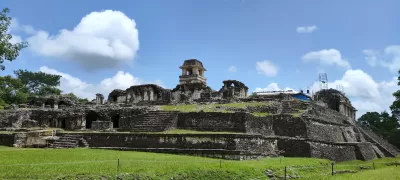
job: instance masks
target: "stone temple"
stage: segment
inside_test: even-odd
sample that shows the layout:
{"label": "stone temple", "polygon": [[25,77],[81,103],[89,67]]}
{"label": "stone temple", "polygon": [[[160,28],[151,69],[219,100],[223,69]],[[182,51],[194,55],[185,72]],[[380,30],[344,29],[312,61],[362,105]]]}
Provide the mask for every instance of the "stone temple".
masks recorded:
{"label": "stone temple", "polygon": [[8,109],[0,111],[0,132],[8,132],[0,134],[0,145],[19,147],[70,148],[80,147],[185,154],[238,160],[280,155],[290,157],[306,157],[325,158],[336,161],[357,160],[368,160],[384,157],[392,157],[399,154],[399,150],[388,142],[357,122],[355,118],[356,109],[352,105],[349,99],[341,92],[334,89],[323,89],[310,96],[301,92],[285,91],[264,92],[249,96],[246,84],[236,80],[224,80],[219,91],[207,86],[206,69],[201,61],[195,59],[185,60],[180,67],[181,73],[175,88],[169,89],[153,84],[148,84],[132,86],[124,90],[116,89],[109,93],[106,100],[102,94],[96,94],[96,99],[89,103],[81,104],[63,96],[31,97],[28,103],[15,105]]}

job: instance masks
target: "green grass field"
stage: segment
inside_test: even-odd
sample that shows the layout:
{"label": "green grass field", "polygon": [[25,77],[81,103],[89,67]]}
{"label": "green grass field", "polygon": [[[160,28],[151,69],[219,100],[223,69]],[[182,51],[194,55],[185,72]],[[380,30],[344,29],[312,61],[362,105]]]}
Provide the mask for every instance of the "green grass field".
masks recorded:
{"label": "green grass field", "polygon": [[[190,156],[138,152],[89,149],[21,149],[5,147],[0,147],[0,179],[77,179],[116,179],[117,176],[126,179],[133,179],[137,178],[144,179],[265,179],[266,177],[264,172],[268,169],[273,171],[274,174],[283,175],[284,166],[287,166],[287,174],[293,176],[299,176],[303,179],[366,179],[371,178],[380,179],[393,179],[400,178],[400,167],[388,166],[383,163],[390,162],[400,161],[400,158],[390,158],[380,159],[369,162],[357,161],[338,163],[335,167],[335,171],[344,170],[360,170],[360,166],[367,167],[375,163],[376,170],[368,170],[361,172],[346,174],[330,175],[331,171],[330,163],[328,160],[308,158],[266,158],[259,160],[235,161],[223,160]],[[117,173],[118,159],[120,160],[120,168]]]}

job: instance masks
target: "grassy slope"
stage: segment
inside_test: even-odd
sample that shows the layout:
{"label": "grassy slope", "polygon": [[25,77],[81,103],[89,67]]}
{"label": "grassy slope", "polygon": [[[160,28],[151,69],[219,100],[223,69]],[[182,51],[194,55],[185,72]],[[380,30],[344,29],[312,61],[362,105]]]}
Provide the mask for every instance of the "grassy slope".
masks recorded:
{"label": "grassy slope", "polygon": [[171,105],[167,105],[161,106],[161,109],[165,111],[172,111],[191,112],[197,112],[201,110],[202,110],[205,112],[225,112],[222,110],[220,111],[215,108],[218,107],[225,107],[240,108],[244,108],[247,106],[267,106],[270,104],[267,102],[247,102],[245,103],[240,103],[220,104],[209,104],[205,105],[191,104]]}
{"label": "grassy slope", "polygon": [[[216,159],[187,156],[125,151],[100,150],[88,149],[20,149],[0,147],[0,179],[16,179],[37,178],[44,179],[60,177],[82,175],[94,177],[104,176],[107,177],[115,177],[117,173],[117,158],[121,163],[120,174],[133,174],[139,176],[143,179],[170,179],[172,176],[175,179],[249,179],[253,178],[260,179],[265,179],[264,172],[267,169],[283,172],[284,166],[296,166],[304,169],[297,169],[293,167],[288,170],[288,174],[297,174],[308,179],[318,177],[331,178],[327,175],[330,171],[329,161],[325,160],[308,158],[266,158],[256,161],[234,161],[222,160],[222,168],[220,168],[220,160]],[[357,163],[371,164],[371,162],[348,162],[346,163],[339,163],[338,165],[353,167]],[[383,164],[379,170],[373,170],[364,172],[377,173],[386,171]],[[307,169],[303,168],[309,166],[321,166],[321,168]],[[376,162],[391,161],[395,161],[392,159],[381,159]],[[351,176],[347,174],[343,175],[335,175],[335,178]],[[322,173],[325,176],[314,176]],[[370,175],[364,175],[360,173],[361,176],[372,176]],[[400,172],[400,165],[398,169]]]}

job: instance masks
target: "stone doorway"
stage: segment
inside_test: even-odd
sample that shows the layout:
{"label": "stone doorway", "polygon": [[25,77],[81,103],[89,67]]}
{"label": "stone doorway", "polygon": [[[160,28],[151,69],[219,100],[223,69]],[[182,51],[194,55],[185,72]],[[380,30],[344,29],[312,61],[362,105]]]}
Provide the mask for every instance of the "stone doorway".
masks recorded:
{"label": "stone doorway", "polygon": [[96,112],[92,111],[90,111],[86,116],[86,129],[91,129],[92,125],[92,122],[97,120],[98,118],[98,114]]}
{"label": "stone doorway", "polygon": [[64,129],[66,128],[66,119],[62,119],[61,122],[61,128]]}
{"label": "stone doorway", "polygon": [[113,116],[112,119],[113,124],[113,128],[119,128],[119,122],[120,116],[121,115],[117,114]]}

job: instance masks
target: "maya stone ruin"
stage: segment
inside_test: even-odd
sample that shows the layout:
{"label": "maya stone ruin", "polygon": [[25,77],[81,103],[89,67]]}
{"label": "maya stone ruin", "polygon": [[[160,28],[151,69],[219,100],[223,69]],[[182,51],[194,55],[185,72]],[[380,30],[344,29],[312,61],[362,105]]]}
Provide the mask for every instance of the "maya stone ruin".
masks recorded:
{"label": "maya stone ruin", "polygon": [[8,132],[0,134],[0,145],[19,147],[70,148],[80,147],[185,154],[238,160],[280,155],[288,157],[306,157],[325,158],[336,161],[359,160],[368,160],[385,157],[392,157],[400,154],[398,149],[356,121],[356,110],[351,104],[350,100],[340,91],[333,89],[323,89],[310,96],[301,92],[297,93],[292,91],[264,92],[249,96],[248,87],[242,82],[235,80],[224,80],[219,90],[215,90],[208,86],[203,63],[195,59],[185,60],[180,68],[182,72],[175,88],[167,89],[154,84],[132,86],[124,90],[116,89],[109,93],[107,99],[101,94],[96,94],[96,99],[89,103],[81,104],[63,96],[31,97],[27,104],[16,105],[10,109],[0,111],[0,132]]}

